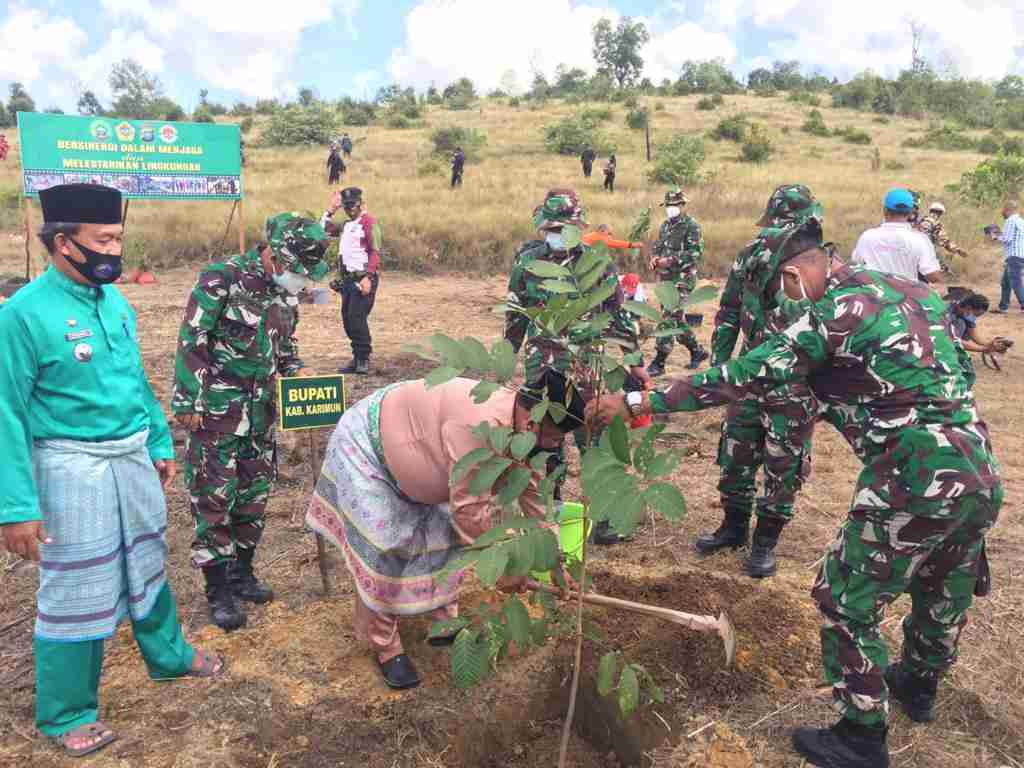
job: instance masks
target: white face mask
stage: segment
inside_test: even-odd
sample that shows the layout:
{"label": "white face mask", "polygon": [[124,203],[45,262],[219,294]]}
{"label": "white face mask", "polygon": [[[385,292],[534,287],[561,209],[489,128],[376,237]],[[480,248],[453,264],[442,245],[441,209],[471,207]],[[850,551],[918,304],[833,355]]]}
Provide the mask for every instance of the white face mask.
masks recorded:
{"label": "white face mask", "polygon": [[668,219],[673,219],[679,217],[681,213],[681,208],[678,206],[666,206],[666,212]]}
{"label": "white face mask", "polygon": [[283,290],[292,295],[296,295],[304,289],[311,285],[312,281],[307,277],[288,270],[279,275],[275,273],[273,276],[273,282]]}
{"label": "white face mask", "polygon": [[545,237],[545,241],[552,250],[556,251],[560,251],[564,250],[564,241],[561,232],[548,232]]}

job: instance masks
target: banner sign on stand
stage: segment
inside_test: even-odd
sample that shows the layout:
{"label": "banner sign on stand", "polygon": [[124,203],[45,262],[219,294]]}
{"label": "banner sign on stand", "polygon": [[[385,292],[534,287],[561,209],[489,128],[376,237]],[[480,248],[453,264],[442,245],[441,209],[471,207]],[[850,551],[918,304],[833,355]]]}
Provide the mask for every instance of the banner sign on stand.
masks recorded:
{"label": "banner sign on stand", "polygon": [[240,200],[242,196],[239,126],[234,124],[186,123],[155,120],[134,120],[97,116],[74,116],[20,111],[17,115],[25,197],[38,197],[39,190],[66,183],[95,183],[117,188],[125,198],[208,200]]}
{"label": "banner sign on stand", "polygon": [[343,375],[327,375],[303,377],[278,377],[279,409],[279,427],[284,431],[311,429],[334,426],[345,411],[345,384]]}

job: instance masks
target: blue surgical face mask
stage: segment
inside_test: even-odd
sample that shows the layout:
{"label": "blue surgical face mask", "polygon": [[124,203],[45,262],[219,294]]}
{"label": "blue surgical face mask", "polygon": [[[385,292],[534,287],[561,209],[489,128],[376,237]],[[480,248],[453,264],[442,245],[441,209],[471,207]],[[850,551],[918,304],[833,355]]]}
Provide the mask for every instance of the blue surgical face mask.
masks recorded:
{"label": "blue surgical face mask", "polygon": [[565,251],[564,240],[560,232],[548,232],[545,237],[545,241],[550,248],[555,251]]}

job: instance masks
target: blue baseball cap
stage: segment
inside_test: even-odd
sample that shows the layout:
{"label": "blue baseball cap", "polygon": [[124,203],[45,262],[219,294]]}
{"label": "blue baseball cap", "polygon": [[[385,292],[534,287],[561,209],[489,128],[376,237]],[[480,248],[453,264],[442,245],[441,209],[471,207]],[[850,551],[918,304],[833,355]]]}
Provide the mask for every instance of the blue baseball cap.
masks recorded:
{"label": "blue baseball cap", "polygon": [[910,213],[914,207],[914,202],[912,194],[906,189],[902,188],[892,188],[886,194],[884,200],[884,209],[899,213]]}

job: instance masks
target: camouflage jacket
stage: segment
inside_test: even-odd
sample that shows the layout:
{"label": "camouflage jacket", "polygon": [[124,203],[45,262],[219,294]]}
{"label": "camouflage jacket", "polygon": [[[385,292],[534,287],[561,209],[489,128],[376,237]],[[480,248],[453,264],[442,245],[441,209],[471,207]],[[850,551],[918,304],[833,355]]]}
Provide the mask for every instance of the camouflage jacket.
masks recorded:
{"label": "camouflage jacket", "polygon": [[858,483],[857,504],[904,507],[915,499],[942,500],[998,486],[998,465],[992,453],[987,426],[980,416],[965,372],[963,348],[952,336],[944,303],[925,285],[857,267],[844,266],[832,274],[824,297],[792,325],[747,354],[703,374],[673,382],[665,392],[652,395],[655,411],[694,411],[723,404],[741,397],[758,382],[774,385],[805,379],[820,401],[827,419],[842,433],[865,466]]}
{"label": "camouflage jacket", "polygon": [[704,241],[699,224],[690,215],[682,214],[677,218],[664,221],[661,225],[657,239],[652,249],[652,253],[659,258],[671,258],[673,263],[669,266],[658,270],[659,279],[665,281],[678,281],[684,274],[692,272],[695,276],[701,264],[704,247]]}
{"label": "camouflage jacket", "polygon": [[928,237],[936,248],[943,248],[948,252],[960,256],[965,256],[966,252],[946,235],[942,222],[936,216],[928,215],[915,223],[914,227],[919,231]]}
{"label": "camouflage jacket", "polygon": [[[510,306],[526,308],[543,306],[553,295],[541,286],[545,279],[530,272],[526,267],[535,260],[551,261],[569,267],[582,255],[582,248],[567,252],[554,252],[544,241],[534,240],[525,243],[517,249],[509,281],[507,302]],[[528,382],[545,367],[564,372],[569,371],[570,359],[568,344],[572,342],[580,343],[585,339],[544,338],[526,316],[514,311],[507,311],[504,336],[518,352],[526,341],[525,365]],[[615,280],[615,291],[600,307],[598,311],[610,313],[614,318],[622,306],[624,297],[616,275],[614,264],[609,264],[604,280]],[[620,335],[629,335],[628,329],[616,329],[611,322],[602,335],[618,341]],[[635,333],[630,337],[635,347],[640,347]],[[568,294],[568,298],[576,298],[576,294]]]}
{"label": "camouflage jacket", "polygon": [[178,413],[203,413],[203,428],[211,431],[239,435],[267,432],[276,420],[276,374],[292,375],[302,368],[295,333],[298,322],[297,302],[277,287],[262,268],[258,251],[254,249],[223,263],[211,265],[201,272],[188,300],[179,334],[171,411]]}

